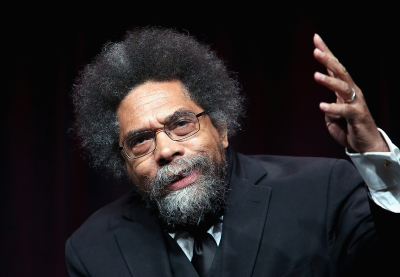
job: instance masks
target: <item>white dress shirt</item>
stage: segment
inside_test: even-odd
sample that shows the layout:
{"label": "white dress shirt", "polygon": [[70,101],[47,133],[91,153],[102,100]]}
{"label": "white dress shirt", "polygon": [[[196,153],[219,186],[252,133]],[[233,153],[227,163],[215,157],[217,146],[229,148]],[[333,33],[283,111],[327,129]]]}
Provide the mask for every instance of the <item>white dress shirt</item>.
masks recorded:
{"label": "white dress shirt", "polygon": [[393,212],[400,213],[400,152],[398,147],[394,145],[386,134],[380,129],[379,129],[391,152],[370,152],[361,154],[359,153],[350,153],[346,151],[347,155],[349,156],[367,185],[370,191],[371,197],[375,203],[385,209]]}

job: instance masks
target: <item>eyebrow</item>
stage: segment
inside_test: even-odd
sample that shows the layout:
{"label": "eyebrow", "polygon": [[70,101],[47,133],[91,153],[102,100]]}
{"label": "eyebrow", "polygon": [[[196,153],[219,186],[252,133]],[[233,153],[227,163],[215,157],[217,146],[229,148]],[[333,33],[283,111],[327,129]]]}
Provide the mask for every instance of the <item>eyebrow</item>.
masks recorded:
{"label": "eyebrow", "polygon": [[[165,123],[178,118],[184,114],[186,114],[193,111],[183,108],[180,108],[170,115],[167,116],[164,120],[164,125]],[[130,137],[141,135],[141,134],[150,132],[153,133],[153,131],[146,129],[141,128],[141,129],[132,130],[123,135],[123,140],[125,140]]]}

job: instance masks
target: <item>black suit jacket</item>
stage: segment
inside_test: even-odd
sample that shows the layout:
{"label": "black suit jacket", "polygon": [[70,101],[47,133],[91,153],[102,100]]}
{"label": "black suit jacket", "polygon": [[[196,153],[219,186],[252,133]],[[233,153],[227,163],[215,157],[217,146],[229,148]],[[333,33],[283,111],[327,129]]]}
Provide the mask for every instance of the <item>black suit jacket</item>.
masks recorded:
{"label": "black suit jacket", "polygon": [[[346,161],[322,158],[304,158],[269,156],[245,156],[230,150],[231,179],[227,210],[224,215],[222,237],[209,276],[334,276],[338,275],[359,276],[373,276],[383,257],[370,210],[367,194],[363,181],[352,165]],[[198,276],[189,261],[176,243],[162,229],[157,219],[135,193],[131,193],[95,213],[71,236],[66,245],[66,254],[68,269],[71,276]],[[386,213],[375,206],[379,213]]]}

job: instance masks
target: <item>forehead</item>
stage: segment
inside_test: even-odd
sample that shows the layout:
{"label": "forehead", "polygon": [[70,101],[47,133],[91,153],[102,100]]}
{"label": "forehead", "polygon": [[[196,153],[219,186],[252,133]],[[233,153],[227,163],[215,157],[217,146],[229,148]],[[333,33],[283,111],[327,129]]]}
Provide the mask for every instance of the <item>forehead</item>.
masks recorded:
{"label": "forehead", "polygon": [[121,131],[133,128],[156,128],[160,126],[154,126],[152,125],[163,124],[164,119],[179,109],[186,109],[198,113],[202,111],[202,108],[197,105],[189,98],[189,94],[179,81],[170,81],[166,82],[147,82],[133,89],[129,93],[120,104],[117,110],[118,118]]}

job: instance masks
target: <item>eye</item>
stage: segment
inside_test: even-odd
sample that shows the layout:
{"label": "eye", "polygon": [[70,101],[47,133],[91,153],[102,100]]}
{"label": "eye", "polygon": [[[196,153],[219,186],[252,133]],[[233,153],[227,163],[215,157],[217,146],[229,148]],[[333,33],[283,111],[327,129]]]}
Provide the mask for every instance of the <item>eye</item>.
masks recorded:
{"label": "eye", "polygon": [[183,127],[191,123],[187,120],[185,119],[183,120],[181,120],[175,123],[175,127]]}
{"label": "eye", "polygon": [[181,118],[171,123],[168,127],[168,129],[176,133],[177,132],[190,132],[193,128],[194,123],[192,119],[187,117],[185,118]]}
{"label": "eye", "polygon": [[146,134],[143,134],[129,138],[126,142],[126,146],[131,149],[137,148],[152,142],[153,138],[152,134],[150,133]]}
{"label": "eye", "polygon": [[165,126],[166,131],[175,139],[180,139],[196,131],[197,131],[197,120],[195,117],[193,118],[192,114],[188,114],[170,122]]}
{"label": "eye", "polygon": [[135,140],[135,144],[139,144],[144,142],[146,139],[145,137],[140,137]]}

